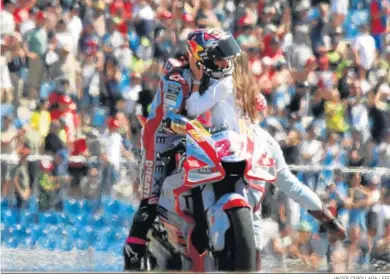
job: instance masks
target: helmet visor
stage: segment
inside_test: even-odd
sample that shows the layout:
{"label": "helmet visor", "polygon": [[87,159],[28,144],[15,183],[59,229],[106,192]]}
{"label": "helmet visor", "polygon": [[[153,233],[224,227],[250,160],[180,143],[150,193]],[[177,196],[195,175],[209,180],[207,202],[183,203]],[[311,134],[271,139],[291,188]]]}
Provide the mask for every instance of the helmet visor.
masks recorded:
{"label": "helmet visor", "polygon": [[234,39],[232,35],[230,35],[220,40],[217,45],[212,51],[214,60],[215,59],[227,59],[231,58],[235,56],[241,52],[241,50],[235,39]]}

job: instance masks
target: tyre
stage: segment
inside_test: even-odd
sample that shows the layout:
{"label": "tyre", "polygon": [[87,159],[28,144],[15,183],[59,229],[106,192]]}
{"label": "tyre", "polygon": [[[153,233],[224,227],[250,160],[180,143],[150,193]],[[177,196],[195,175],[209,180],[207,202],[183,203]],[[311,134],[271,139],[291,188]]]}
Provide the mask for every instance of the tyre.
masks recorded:
{"label": "tyre", "polygon": [[254,233],[250,208],[234,208],[225,212],[228,214],[231,226],[227,231],[225,235],[225,246],[223,250],[216,253],[216,258],[219,271],[244,271],[249,272],[256,271],[256,253]]}

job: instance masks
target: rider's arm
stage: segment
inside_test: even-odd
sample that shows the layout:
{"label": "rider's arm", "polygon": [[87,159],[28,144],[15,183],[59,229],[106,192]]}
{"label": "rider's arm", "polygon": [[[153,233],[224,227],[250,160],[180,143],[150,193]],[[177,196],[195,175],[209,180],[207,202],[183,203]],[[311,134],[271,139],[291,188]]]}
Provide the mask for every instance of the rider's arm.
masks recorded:
{"label": "rider's arm", "polygon": [[189,117],[195,117],[208,111],[217,103],[233,92],[232,79],[231,75],[219,81],[212,85],[201,95],[197,92],[192,92],[190,98],[186,102],[186,107],[187,113]]}

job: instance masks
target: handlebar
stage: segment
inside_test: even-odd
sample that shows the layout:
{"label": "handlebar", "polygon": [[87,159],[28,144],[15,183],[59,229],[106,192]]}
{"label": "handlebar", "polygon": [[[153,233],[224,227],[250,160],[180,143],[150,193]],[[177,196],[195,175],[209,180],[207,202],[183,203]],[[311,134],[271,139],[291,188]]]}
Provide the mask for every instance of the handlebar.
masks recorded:
{"label": "handlebar", "polygon": [[169,148],[162,152],[157,153],[157,158],[162,159],[171,157],[177,153],[184,152],[185,150],[185,144],[182,139],[179,142],[175,144],[175,143]]}

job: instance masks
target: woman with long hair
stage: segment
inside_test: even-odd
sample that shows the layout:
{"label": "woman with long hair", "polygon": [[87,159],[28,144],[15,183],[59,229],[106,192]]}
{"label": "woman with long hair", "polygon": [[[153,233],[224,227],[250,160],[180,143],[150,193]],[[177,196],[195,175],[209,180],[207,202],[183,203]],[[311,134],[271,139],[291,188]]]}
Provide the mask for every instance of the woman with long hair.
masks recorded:
{"label": "woman with long hair", "polygon": [[[200,86],[195,83],[192,87],[192,93],[186,104],[187,113],[189,117],[196,117],[210,111],[212,125],[217,128],[226,125],[239,132],[238,119],[241,118],[245,119],[249,122],[255,124],[259,122],[259,111],[265,107],[265,101],[256,87],[256,82],[250,69],[246,52],[241,55],[234,57],[230,63],[233,63],[233,71],[232,75],[217,81],[213,81],[208,89],[201,95],[199,92]],[[189,61],[191,70],[196,80],[201,80],[203,76],[203,71],[202,66],[198,67],[190,54]]]}

